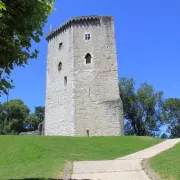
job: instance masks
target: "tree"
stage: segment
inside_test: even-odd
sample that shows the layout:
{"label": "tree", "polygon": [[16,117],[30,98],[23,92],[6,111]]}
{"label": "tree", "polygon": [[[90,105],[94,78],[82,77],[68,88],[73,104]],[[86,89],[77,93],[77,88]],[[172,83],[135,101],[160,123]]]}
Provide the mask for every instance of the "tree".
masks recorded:
{"label": "tree", "polygon": [[170,134],[170,138],[176,138],[180,137],[180,99],[176,98],[170,98],[166,100],[164,106],[164,113],[165,117],[168,122],[168,131]]}
{"label": "tree", "polygon": [[36,106],[35,109],[35,115],[39,118],[39,122],[43,121],[44,120],[45,112],[45,107],[43,106]]}
{"label": "tree", "polygon": [[152,86],[151,86],[146,83],[141,84],[140,88],[136,91],[135,90],[135,83],[133,79],[121,78],[119,84],[120,94],[123,104],[125,123],[125,133],[128,134],[142,136],[148,135],[153,136],[157,136],[160,130],[159,128],[160,128],[163,123],[162,109],[163,105],[162,92],[155,92],[155,91]]}
{"label": "tree", "polygon": [[168,139],[169,138],[167,134],[165,133],[164,133],[161,135],[161,139]]}
{"label": "tree", "polygon": [[24,125],[27,130],[29,131],[33,131],[38,129],[38,126],[40,122],[38,116],[34,114],[31,114],[26,117]]}
{"label": "tree", "polygon": [[38,129],[38,125],[44,120],[45,107],[43,106],[36,106],[35,109],[35,113],[33,114],[28,115],[25,120],[25,128],[29,131],[33,131]]}
{"label": "tree", "polygon": [[33,0],[27,1],[29,0],[0,0],[0,96],[4,93],[7,94],[7,88],[12,88],[12,80],[10,80],[10,74],[12,70],[13,70],[15,66],[24,66],[27,62],[28,59],[37,58],[38,52],[36,49],[31,49],[31,44],[33,41],[37,43],[40,41],[40,38],[43,34],[43,28],[47,20],[48,15],[51,14],[53,8],[53,4],[55,0]]}
{"label": "tree", "polygon": [[2,10],[6,10],[5,4],[1,1],[3,0],[0,0],[0,18],[2,15],[1,11],[2,13]]}
{"label": "tree", "polygon": [[0,106],[0,134],[4,134],[5,133],[4,130],[5,117],[3,111],[3,107],[1,103]]}
{"label": "tree", "polygon": [[20,132],[33,131],[37,130],[38,128],[38,126],[44,118],[44,109],[46,109],[42,106],[36,106],[35,109],[35,113],[30,114],[30,110],[28,106],[25,105],[23,101],[19,99],[15,99],[8,102],[2,103],[4,104],[0,104],[0,134],[19,134]]}
{"label": "tree", "polygon": [[1,108],[1,112],[0,113],[2,118],[0,120],[1,120],[1,124],[4,125],[0,127],[2,128],[1,130],[2,134],[9,133],[13,133],[17,134],[25,130],[24,122],[25,118],[29,115],[30,109],[26,106],[22,100],[16,99],[2,104]]}

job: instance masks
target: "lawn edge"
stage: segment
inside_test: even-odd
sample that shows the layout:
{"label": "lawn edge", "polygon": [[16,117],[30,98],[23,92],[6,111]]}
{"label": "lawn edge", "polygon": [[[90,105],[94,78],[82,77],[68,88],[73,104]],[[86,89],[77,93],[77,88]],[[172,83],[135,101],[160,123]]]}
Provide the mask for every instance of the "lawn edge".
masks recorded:
{"label": "lawn edge", "polygon": [[151,168],[149,163],[149,159],[143,159],[141,163],[142,168],[147,175],[151,180],[161,180],[160,176]]}
{"label": "lawn edge", "polygon": [[63,170],[62,175],[60,179],[65,180],[72,178],[71,177],[72,172],[73,168],[73,162],[69,161],[66,161],[65,166]]}

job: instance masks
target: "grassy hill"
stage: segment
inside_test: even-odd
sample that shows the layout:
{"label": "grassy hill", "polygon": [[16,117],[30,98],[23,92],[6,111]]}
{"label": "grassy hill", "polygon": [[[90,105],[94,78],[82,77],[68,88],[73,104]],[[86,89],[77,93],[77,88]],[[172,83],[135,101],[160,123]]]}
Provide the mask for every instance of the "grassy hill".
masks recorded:
{"label": "grassy hill", "polygon": [[74,161],[77,160],[109,160],[124,156],[146,148],[158,143],[163,140],[147,137],[89,137],[91,138],[83,137],[49,137],[15,136],[0,136],[0,179],[12,179],[16,180],[30,178],[55,178],[59,177],[63,169],[66,160]]}
{"label": "grassy hill", "polygon": [[174,147],[169,150],[166,151],[161,153],[158,155],[150,159],[149,164],[150,162],[150,167],[162,178],[160,179],[167,180],[180,180],[180,143]]}

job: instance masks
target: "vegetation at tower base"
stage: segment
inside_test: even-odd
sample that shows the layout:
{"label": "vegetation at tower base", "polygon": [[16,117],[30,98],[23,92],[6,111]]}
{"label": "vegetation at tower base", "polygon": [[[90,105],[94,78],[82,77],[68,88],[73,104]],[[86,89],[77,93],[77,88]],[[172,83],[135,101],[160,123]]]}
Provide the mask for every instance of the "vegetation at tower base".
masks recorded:
{"label": "vegetation at tower base", "polygon": [[0,179],[7,180],[13,179],[16,180],[32,178],[32,179],[55,178],[53,179],[59,178],[62,171],[67,160],[71,161],[94,160],[112,160],[138,151],[149,147],[161,142],[163,140],[149,137],[124,137],[126,136],[113,137],[64,137],[30,136],[0,136]]}
{"label": "vegetation at tower base", "polygon": [[32,49],[31,45],[33,41],[37,43],[40,41],[40,38],[43,34],[43,28],[47,20],[48,15],[52,12],[53,8],[54,0],[33,0],[29,1],[19,0],[0,0],[0,97],[3,93],[7,94],[7,88],[12,88],[12,80],[10,80],[10,75],[15,66],[24,66],[27,62],[28,59],[37,58],[38,52],[35,48],[35,50]]}
{"label": "vegetation at tower base", "polygon": [[180,153],[179,155],[180,149],[180,143],[178,143],[175,147],[171,148],[171,149],[161,153],[158,155],[150,159],[149,162],[151,169],[153,169],[161,179],[166,180],[179,180],[180,178],[180,164],[179,166],[180,160]]}
{"label": "vegetation at tower base", "polygon": [[30,109],[26,106],[22,100],[16,99],[17,100],[12,100],[7,103],[4,103],[0,105],[0,134],[19,134],[20,132],[29,131],[33,131],[37,129],[39,124],[43,119],[41,118],[44,118],[44,107],[38,106],[39,107],[35,107],[35,112],[34,114],[30,114]]}
{"label": "vegetation at tower base", "polygon": [[133,79],[121,78],[119,84],[120,94],[123,104],[124,115],[125,123],[125,134],[127,135],[150,136],[159,136],[161,124],[162,126],[165,122],[164,123],[163,111],[163,93],[161,92],[156,92],[151,85],[149,85],[146,83],[141,84],[141,85],[136,92],[135,89],[135,83]]}

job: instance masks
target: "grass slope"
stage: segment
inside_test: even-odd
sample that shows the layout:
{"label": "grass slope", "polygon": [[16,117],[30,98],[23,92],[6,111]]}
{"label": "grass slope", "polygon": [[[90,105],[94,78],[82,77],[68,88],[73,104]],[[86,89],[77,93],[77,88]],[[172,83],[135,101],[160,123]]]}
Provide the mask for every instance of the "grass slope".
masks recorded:
{"label": "grass slope", "polygon": [[130,154],[158,143],[162,140],[148,137],[92,137],[88,138],[84,137],[49,137],[15,136],[0,136],[0,179],[13,179],[38,178],[55,178],[60,177],[60,174],[63,169],[66,160],[74,161],[79,160],[108,160],[113,159]]}
{"label": "grass slope", "polygon": [[149,160],[150,164],[150,167],[164,180],[180,180],[180,143],[174,147],[169,150],[165,151],[154,157]]}

